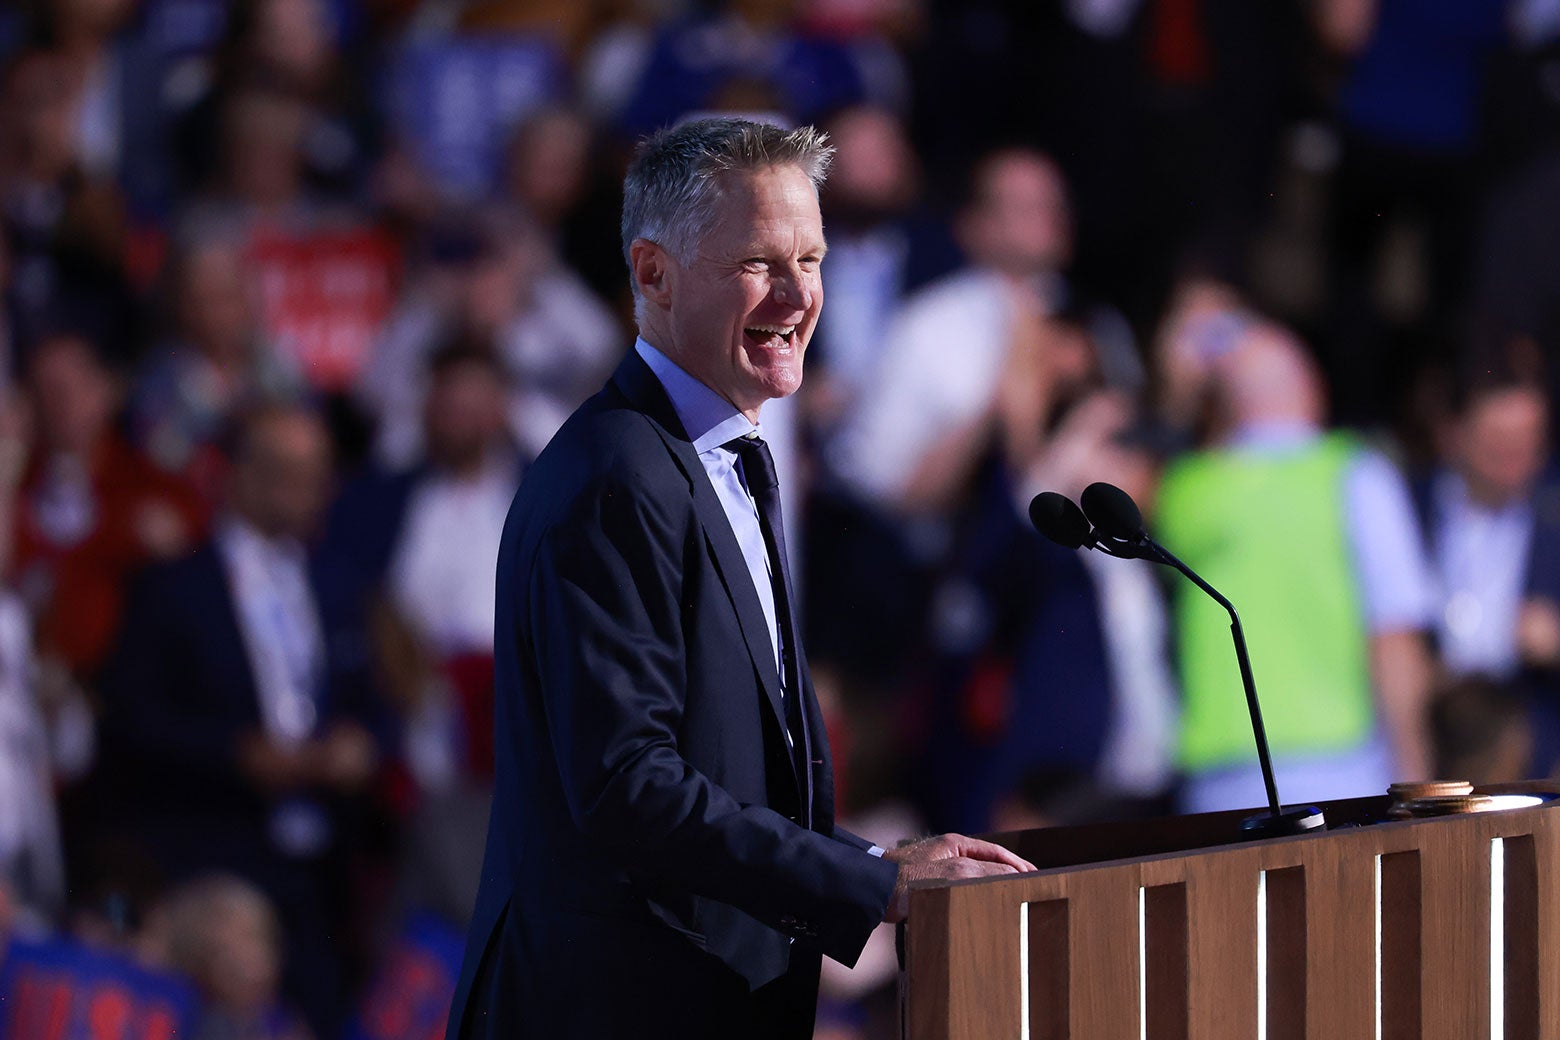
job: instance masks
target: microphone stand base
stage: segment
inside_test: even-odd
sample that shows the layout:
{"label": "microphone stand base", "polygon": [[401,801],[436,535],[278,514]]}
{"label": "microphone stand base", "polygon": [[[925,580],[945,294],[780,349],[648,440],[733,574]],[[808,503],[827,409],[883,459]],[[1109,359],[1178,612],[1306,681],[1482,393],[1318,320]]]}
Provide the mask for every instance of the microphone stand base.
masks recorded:
{"label": "microphone stand base", "polygon": [[1266,838],[1298,835],[1326,829],[1326,822],[1322,810],[1315,806],[1289,806],[1281,808],[1279,815],[1275,816],[1267,812],[1245,818],[1240,825],[1243,835],[1252,838]]}

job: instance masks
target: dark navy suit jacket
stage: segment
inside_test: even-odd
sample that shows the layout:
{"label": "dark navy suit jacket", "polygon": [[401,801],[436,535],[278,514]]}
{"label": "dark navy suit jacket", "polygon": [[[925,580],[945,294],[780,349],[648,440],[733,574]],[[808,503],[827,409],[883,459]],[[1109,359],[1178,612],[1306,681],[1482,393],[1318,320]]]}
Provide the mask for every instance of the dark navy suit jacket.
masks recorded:
{"label": "dark navy suit jacket", "polygon": [[820,953],[851,965],[884,913],[898,870],[834,824],[831,763],[821,715],[802,661],[802,690],[812,776],[802,776],[785,743],[782,702],[770,637],[744,558],[712,486],[657,379],[632,351],[606,387],[577,411],[530,469],[511,508],[499,556],[496,620],[496,781],[485,865],[448,1033],[449,1037],[810,1037]]}
{"label": "dark navy suit jacket", "polygon": [[[160,860],[179,873],[213,869],[234,869],[264,880],[279,867],[267,828],[272,805],[241,773],[237,764],[239,739],[261,728],[259,697],[225,568],[215,544],[208,542],[188,557],[148,567],[138,578],[128,600],[125,625],[103,677],[105,751],[114,782],[107,796],[124,811],[119,822],[152,841]],[[350,717],[388,743],[387,723],[369,677],[365,637],[356,606],[333,592],[339,586],[318,568],[311,568],[311,581],[324,635],[325,671],[317,703],[322,722]]]}

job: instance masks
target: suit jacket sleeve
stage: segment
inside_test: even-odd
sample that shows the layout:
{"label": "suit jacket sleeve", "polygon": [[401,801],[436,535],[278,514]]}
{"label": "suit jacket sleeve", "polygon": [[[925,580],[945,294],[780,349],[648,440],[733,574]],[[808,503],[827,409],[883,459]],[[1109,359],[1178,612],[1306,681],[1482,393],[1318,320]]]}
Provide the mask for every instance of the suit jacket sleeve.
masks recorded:
{"label": "suit jacket sleeve", "polygon": [[680,497],[610,481],[582,498],[573,516],[544,535],[528,584],[529,630],[549,729],[571,814],[585,836],[634,871],[736,907],[776,929],[816,941],[824,954],[852,965],[871,931],[881,922],[897,876],[897,867],[833,837],[806,830],[765,806],[740,803],[680,755],[677,736],[685,702],[686,676],[680,592],[684,553],[703,551],[703,535],[683,488]]}
{"label": "suit jacket sleeve", "polygon": [[836,825],[833,831],[833,836],[836,841],[842,842],[863,851],[867,851],[874,847],[874,843]]}
{"label": "suit jacket sleeve", "polygon": [[144,769],[175,770],[186,776],[198,777],[201,783],[240,789],[246,785],[236,765],[238,724],[231,714],[218,708],[197,712],[179,698],[190,696],[191,682],[180,666],[190,652],[179,627],[177,602],[180,591],[164,568],[153,568],[139,577],[132,588],[119,641],[102,678],[105,738]]}

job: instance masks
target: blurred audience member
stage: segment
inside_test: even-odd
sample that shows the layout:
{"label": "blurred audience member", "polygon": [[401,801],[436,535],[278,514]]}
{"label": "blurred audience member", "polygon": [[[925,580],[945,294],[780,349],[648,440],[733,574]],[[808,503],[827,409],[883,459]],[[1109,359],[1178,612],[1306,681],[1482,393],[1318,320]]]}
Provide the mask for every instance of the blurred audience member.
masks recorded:
{"label": "blurred audience member", "polygon": [[1458,383],[1455,411],[1442,434],[1443,465],[1431,475],[1418,494],[1426,544],[1441,596],[1436,629],[1441,660],[1452,675],[1482,674],[1504,681],[1516,675],[1522,664],[1519,621],[1530,596],[1544,597],[1527,609],[1539,611],[1560,599],[1560,518],[1554,509],[1560,490],[1540,482],[1547,457],[1550,407],[1540,388],[1522,376],[1489,374]]}
{"label": "blurred audience member", "polygon": [[595,127],[584,115],[568,107],[546,107],[530,115],[519,125],[509,150],[507,175],[508,197],[535,222],[560,260],[579,274],[596,294],[609,301],[617,299],[627,291],[623,264],[614,246],[619,234],[616,215],[621,211],[621,177],[601,175]]}
{"label": "blurred audience member", "polygon": [[219,213],[253,227],[291,229],[307,223],[318,211],[319,201],[307,183],[304,145],[311,114],[308,104],[294,94],[274,87],[250,86],[224,99],[217,137],[219,166],[209,183],[208,203]]}
{"label": "blurred audience member", "polygon": [[458,337],[439,348],[429,360],[428,393],[421,412],[425,457],[414,466],[395,470],[374,469],[345,488],[333,511],[323,551],[351,571],[356,582],[379,600],[378,629],[381,664],[390,689],[406,716],[406,759],[423,791],[445,790],[457,780],[486,779],[491,768],[494,566],[504,521],[523,469],[506,420],[508,375],[488,340]]}
{"label": "blurred audience member", "polygon": [[1551,405],[1533,374],[1520,374],[1508,366],[1492,367],[1457,386],[1456,409],[1442,436],[1443,466],[1420,487],[1420,509],[1440,583],[1441,611],[1438,627],[1442,660],[1452,677],[1488,678],[1525,706],[1531,726],[1531,772],[1546,776],[1560,766],[1560,485],[1548,467]]}
{"label": "blurred audience member", "polygon": [[1173,287],[1153,343],[1150,361],[1154,369],[1157,409],[1160,416],[1189,445],[1206,432],[1214,373],[1222,358],[1239,346],[1254,324],[1260,322],[1236,289],[1221,279],[1198,272],[1188,272]]}
{"label": "blurred audience member", "polygon": [[122,266],[126,228],[121,197],[112,182],[84,165],[79,134],[80,86],[67,59],[54,52],[30,50],[4,69],[0,85],[0,225],[10,240],[12,293],[23,349],[46,328],[68,314],[73,322],[89,329],[118,358],[130,356],[137,312]]}
{"label": "blurred audience member", "polygon": [[341,886],[352,810],[378,774],[379,744],[371,732],[383,721],[366,681],[361,621],[312,567],[307,547],[327,502],[331,473],[331,447],[320,419],[296,406],[268,406],[250,414],[240,430],[230,475],[228,504],[213,536],[193,554],[148,570],[135,587],[126,625],[105,678],[106,730],[118,823],[146,846],[174,879],[209,870],[231,871],[254,881],[276,902],[286,926],[289,991],[321,1035],[328,1035],[344,1008],[341,988],[342,928],[352,901]]}
{"label": "blurred audience member", "polygon": [[[369,166],[373,131],[359,75],[353,75],[336,35],[332,10],[326,0],[240,0],[226,5],[224,38],[211,60],[201,93],[186,109],[176,130],[176,144],[187,191],[208,187],[221,175],[211,143],[221,137],[224,122],[233,119],[229,104],[251,91],[273,91],[300,103],[287,114],[299,122],[293,129],[299,174],[314,189],[335,196],[352,190]],[[229,126],[228,133],[266,129],[246,120],[239,131]]]}
{"label": "blurred audience member", "polygon": [[[1427,712],[1429,664],[1423,633],[1433,622],[1432,590],[1408,491],[1393,465],[1347,436],[1324,433],[1325,397],[1320,377],[1298,340],[1269,324],[1248,330],[1214,368],[1215,416],[1211,446],[1173,464],[1162,485],[1156,523],[1157,536],[1239,607],[1254,661],[1279,785],[1292,799],[1314,800],[1370,794],[1395,781],[1427,777],[1433,767]],[[1189,582],[1175,588],[1173,606],[1184,702],[1178,759],[1187,776],[1183,804],[1191,812],[1258,806],[1266,800],[1223,611]]]}
{"label": "blurred audience member", "polygon": [[1531,778],[1533,740],[1528,713],[1524,709],[1523,698],[1507,685],[1486,677],[1468,674],[1440,688],[1431,700],[1430,717],[1435,750],[1436,776],[1468,781],[1476,785],[1517,781]]}
{"label": "blurred audience member", "polygon": [[815,563],[809,573],[809,647],[816,661],[832,664],[886,694],[899,682],[917,682],[937,575],[955,545],[956,519],[977,493],[981,467],[999,441],[1013,469],[1027,472],[1050,411],[1085,382],[1132,386],[1141,378],[1129,331],[1115,312],[1083,303],[1063,274],[1069,259],[1072,233],[1063,184],[1054,163],[1032,150],[1003,150],[986,157],[972,171],[972,197],[959,218],[958,233],[971,265],[932,283],[908,298],[884,328],[866,388],[837,424],[837,432],[824,446],[825,493],[815,498],[808,522]]}
{"label": "blurred audience member", "polygon": [[235,875],[210,875],[189,882],[169,894],[160,910],[169,964],[192,980],[201,999],[192,1037],[196,1040],[311,1040],[311,1031],[283,1005],[280,988],[283,963],[281,924],[272,903],[259,888]]}
{"label": "blurred audience member", "polygon": [[[30,625],[24,609],[12,592],[0,592],[0,883],[8,909],[0,914],[5,919],[23,918],[22,924],[35,929],[60,919],[65,907],[65,880],[54,792],[55,781],[49,721],[39,700],[33,665]],[[4,944],[7,927],[0,921],[0,949]]]}
{"label": "blurred audience member", "polygon": [[33,4],[34,37],[60,57],[76,89],[76,149],[84,169],[96,175],[114,176],[120,168],[120,152],[127,99],[123,96],[122,55],[116,36],[134,14],[135,0],[69,0],[65,2]]}
{"label": "blurred audience member", "polygon": [[1153,503],[1158,467],[1148,429],[1135,424],[1132,409],[1116,395],[1098,392],[1062,407],[1049,431],[1045,462],[1036,470],[988,467],[982,494],[961,524],[960,547],[933,600],[931,637],[944,654],[950,696],[935,722],[929,748],[931,799],[941,810],[933,824],[990,830],[1000,799],[1036,770],[1084,777],[1109,797],[1146,804],[1165,795],[1172,781],[1177,703],[1166,603],[1156,575],[1143,563],[1061,548],[1038,537],[1027,520],[1028,484],[1039,473],[1043,487],[1074,497],[1096,479],[1116,483],[1147,508]]}
{"label": "blurred audience member", "polygon": [[837,420],[869,386],[886,345],[889,320],[906,294],[951,271],[957,264],[956,246],[944,227],[921,209],[922,188],[918,161],[901,120],[885,107],[857,106],[838,114],[829,124],[830,137],[837,150],[821,202],[829,232],[829,255],[824,271],[828,301],[809,351],[809,405],[829,421]]}
{"label": "blurred audience member", "polygon": [[548,108],[532,114],[519,126],[511,146],[509,170],[509,191],[511,197],[542,230],[554,235],[578,207],[587,182],[588,164],[591,157],[593,132],[590,122],[567,108]]}
{"label": "blurred audience member", "polygon": [[38,620],[39,653],[63,663],[79,680],[92,681],[111,645],[120,622],[125,582],[145,563],[182,554],[200,537],[206,520],[205,510],[191,485],[157,468],[119,436],[114,425],[120,393],[116,378],[88,340],[71,333],[57,333],[38,342],[29,361],[27,381],[35,423],[31,450],[16,505],[14,570],[16,587]]}
{"label": "blurred audience member", "polygon": [[428,358],[451,334],[491,338],[510,376],[509,425],[523,458],[534,458],[574,407],[599,388],[623,347],[620,331],[608,308],[573,273],[555,260],[532,222],[510,210],[497,210],[455,220],[436,229],[427,244],[425,268],[412,276],[404,300],[386,327],[372,367],[366,369],[357,396],[380,421],[377,455],[387,466],[405,466],[418,458],[422,448],[421,412]]}
{"label": "blurred audience member", "polygon": [[1011,356],[1021,364],[1044,363],[1050,347],[1048,319],[1065,309],[1083,315],[1106,383],[1134,389],[1143,379],[1129,329],[1116,311],[1082,304],[1065,274],[1073,246],[1065,183],[1053,161],[1029,150],[1003,150],[981,159],[974,172],[971,199],[959,218],[959,238],[970,259],[970,267],[934,283],[909,299],[887,328],[873,390],[845,430],[834,468],[868,497],[898,511],[944,513],[954,504],[968,479],[969,444],[981,442],[996,418],[1003,373]]}
{"label": "blurred audience member", "polygon": [[138,446],[166,471],[188,475],[214,505],[225,467],[223,453],[235,416],[257,400],[283,398],[303,392],[300,378],[287,359],[266,340],[258,320],[257,288],[246,266],[242,242],[232,235],[195,231],[179,247],[169,265],[168,285],[170,329],[157,354],[144,363],[129,406],[130,428]]}

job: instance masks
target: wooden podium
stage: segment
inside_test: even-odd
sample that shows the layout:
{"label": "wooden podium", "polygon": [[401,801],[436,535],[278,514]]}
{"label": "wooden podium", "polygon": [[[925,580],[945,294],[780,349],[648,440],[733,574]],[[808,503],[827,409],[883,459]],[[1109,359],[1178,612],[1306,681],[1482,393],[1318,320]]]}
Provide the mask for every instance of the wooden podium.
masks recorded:
{"label": "wooden podium", "polygon": [[1043,869],[1032,875],[916,886],[904,935],[903,1027],[910,1040],[1061,1040],[1256,1040],[1263,1018],[1267,1040],[1401,1038],[1538,1040],[1560,1038],[1560,809],[1551,806],[1415,821],[1385,822],[1386,797],[1324,804],[1330,830],[1313,835],[1240,843],[1239,822],[1249,810],[1137,823],[1010,833],[996,838]]}

